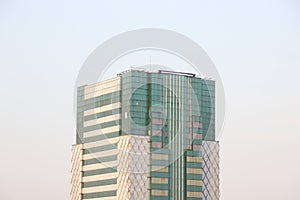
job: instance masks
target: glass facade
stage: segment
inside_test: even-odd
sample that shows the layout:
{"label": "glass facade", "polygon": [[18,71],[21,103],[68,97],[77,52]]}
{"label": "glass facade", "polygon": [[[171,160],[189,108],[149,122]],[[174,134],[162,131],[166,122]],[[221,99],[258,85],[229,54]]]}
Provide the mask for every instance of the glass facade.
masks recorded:
{"label": "glass facade", "polygon": [[215,81],[207,80],[193,76],[168,73],[152,73],[133,70],[122,74],[117,78],[89,86],[78,87],[77,128],[77,145],[83,145],[82,156],[83,178],[92,177],[88,179],[83,179],[81,199],[107,198],[116,199],[189,200],[219,199],[218,143],[215,139]]}

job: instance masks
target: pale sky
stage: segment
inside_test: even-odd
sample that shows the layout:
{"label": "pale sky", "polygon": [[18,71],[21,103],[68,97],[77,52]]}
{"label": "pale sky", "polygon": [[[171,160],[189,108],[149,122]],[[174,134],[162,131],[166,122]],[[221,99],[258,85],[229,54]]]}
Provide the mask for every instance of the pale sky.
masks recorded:
{"label": "pale sky", "polygon": [[75,134],[73,115],[73,92],[77,75],[83,63],[90,53],[104,41],[117,34],[139,28],[160,28],[173,30],[189,37],[201,45],[214,62],[223,80],[226,98],[226,117],[221,140],[221,200],[300,200],[300,105],[300,78],[300,3],[296,0],[206,1],[202,0],[181,1],[171,0],[160,1],[156,0],[148,1],[135,0],[121,1],[112,0],[108,1],[100,0],[74,1],[2,0],[0,4],[0,64],[1,68],[0,81],[1,102],[0,107],[1,133],[0,148],[0,200],[54,200],[69,200],[71,147],[74,142]]}

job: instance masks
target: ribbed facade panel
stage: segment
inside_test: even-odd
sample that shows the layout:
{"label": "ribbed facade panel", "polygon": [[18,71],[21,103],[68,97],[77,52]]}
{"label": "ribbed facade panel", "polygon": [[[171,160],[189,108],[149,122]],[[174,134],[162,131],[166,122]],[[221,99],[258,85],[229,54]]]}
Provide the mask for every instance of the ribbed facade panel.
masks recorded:
{"label": "ribbed facade panel", "polygon": [[72,145],[72,157],[71,164],[72,162],[71,175],[72,173],[71,182],[71,200],[81,200],[82,186],[82,162],[83,150],[83,146],[82,144]]}

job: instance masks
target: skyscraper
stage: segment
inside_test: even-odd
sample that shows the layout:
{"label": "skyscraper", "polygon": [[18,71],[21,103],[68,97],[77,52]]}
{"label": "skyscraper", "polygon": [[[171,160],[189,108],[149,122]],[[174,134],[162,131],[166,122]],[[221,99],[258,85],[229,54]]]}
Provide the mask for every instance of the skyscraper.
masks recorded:
{"label": "skyscraper", "polygon": [[115,78],[90,85],[80,86],[77,91],[77,126],[76,143],[72,149],[72,181],[71,200],[87,199],[96,200],[145,200],[219,200],[219,144],[215,137],[215,84],[213,80],[209,80],[198,77],[193,74],[167,71],[149,72],[134,70],[130,70],[120,74]]}

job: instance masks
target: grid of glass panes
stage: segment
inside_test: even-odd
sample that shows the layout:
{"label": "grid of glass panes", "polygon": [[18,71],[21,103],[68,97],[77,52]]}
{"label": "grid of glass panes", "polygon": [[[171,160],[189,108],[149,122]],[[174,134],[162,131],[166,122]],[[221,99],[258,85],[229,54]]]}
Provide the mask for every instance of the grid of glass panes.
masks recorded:
{"label": "grid of glass panes", "polygon": [[208,140],[214,141],[215,139],[215,82],[211,80],[203,80],[203,87],[201,95],[202,102],[201,100],[202,105],[201,108],[202,112],[201,112],[203,123],[203,139]]}
{"label": "grid of glass panes", "polygon": [[123,94],[122,97],[122,112],[123,122],[122,126],[123,134],[142,135],[148,135],[149,115],[149,103],[148,99],[149,93],[149,85],[147,79],[147,73],[144,73],[132,71],[122,75],[122,90]]}

